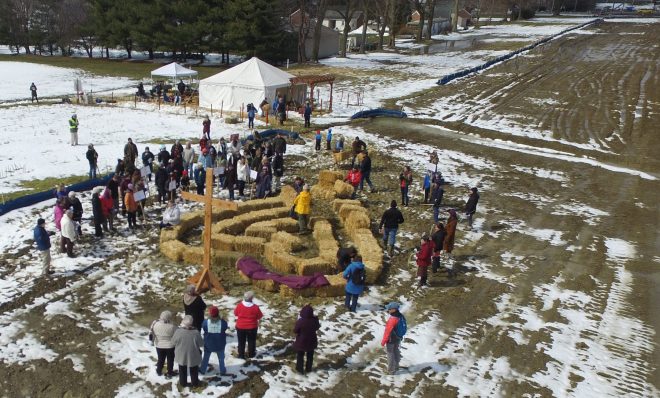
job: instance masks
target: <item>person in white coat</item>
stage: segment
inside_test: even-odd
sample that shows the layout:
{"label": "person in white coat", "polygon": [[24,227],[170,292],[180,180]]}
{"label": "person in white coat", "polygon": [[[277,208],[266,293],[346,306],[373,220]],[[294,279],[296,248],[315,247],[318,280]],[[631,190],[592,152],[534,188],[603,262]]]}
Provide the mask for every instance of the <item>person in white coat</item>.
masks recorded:
{"label": "person in white coat", "polygon": [[61,235],[60,250],[63,254],[65,251],[68,257],[76,257],[73,253],[73,249],[74,243],[77,239],[76,226],[75,222],[73,220],[73,209],[71,208],[66,211],[65,215],[61,221]]}
{"label": "person in white coat", "polygon": [[163,228],[178,225],[180,222],[180,211],[178,207],[174,201],[170,200],[167,207],[163,212],[163,219],[160,224],[160,228]]}
{"label": "person in white coat", "polygon": [[160,316],[160,318],[152,323],[150,330],[157,353],[156,373],[160,376],[162,375],[162,371],[166,358],[167,360],[167,371],[166,375],[168,378],[175,375],[173,368],[175,352],[174,343],[172,342],[172,338],[178,327],[172,323],[172,313],[169,311],[163,311]]}
{"label": "person in white coat", "polygon": [[239,193],[239,198],[240,196],[243,200],[245,196],[244,193],[245,185],[249,182],[250,178],[250,169],[245,157],[241,156],[237,165],[237,185]]}

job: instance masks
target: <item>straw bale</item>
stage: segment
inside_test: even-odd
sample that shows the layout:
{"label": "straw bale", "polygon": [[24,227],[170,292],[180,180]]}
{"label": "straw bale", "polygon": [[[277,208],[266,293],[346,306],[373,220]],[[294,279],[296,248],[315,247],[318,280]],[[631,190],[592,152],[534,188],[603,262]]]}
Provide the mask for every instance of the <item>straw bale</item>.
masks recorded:
{"label": "straw bale", "polygon": [[232,217],[234,218],[222,220],[214,224],[212,228],[213,233],[226,233],[234,235],[242,234],[245,229],[245,225],[242,220],[237,217]]}
{"label": "straw bale", "polygon": [[311,187],[310,192],[313,199],[322,200],[331,200],[335,198],[334,186],[331,184],[316,184]]}
{"label": "straw bale", "polygon": [[248,236],[264,238],[266,240],[270,240],[273,234],[277,231],[275,227],[271,226],[259,226],[260,223],[256,223],[249,226],[245,229],[245,235]]}
{"label": "straw bale", "polygon": [[346,281],[339,275],[325,275],[325,276],[331,284],[329,285],[317,288],[293,289],[287,286],[283,285],[280,286],[280,295],[287,298],[294,297],[330,297],[345,296],[345,289]]}
{"label": "straw bale", "polygon": [[281,273],[288,274],[292,273],[297,262],[298,258],[289,254],[283,246],[279,243],[269,242],[264,245],[264,256],[274,270]]}
{"label": "straw bale", "polygon": [[354,189],[352,185],[341,180],[337,180],[334,184],[334,190],[337,198],[349,198],[353,195]]}
{"label": "straw bale", "polygon": [[297,194],[295,190],[292,186],[284,185],[286,186],[282,186],[281,190],[278,196],[278,198],[279,198],[283,201],[284,205],[290,208],[293,204],[293,202]]}
{"label": "straw bale", "polygon": [[318,272],[325,274],[334,272],[336,270],[335,263],[326,259],[319,257],[304,259],[299,259],[296,265],[296,273],[299,275],[311,275]]}
{"label": "straw bale", "polygon": [[344,221],[344,225],[347,230],[349,234],[356,229],[360,229],[369,228],[371,224],[371,221],[368,215],[364,212],[352,211],[348,215]]}
{"label": "straw bale", "polygon": [[180,237],[179,236],[178,230],[179,231],[178,225],[177,227],[169,228],[165,228],[161,229],[160,236],[160,243],[161,245],[167,241],[176,240]]}
{"label": "straw bale", "polygon": [[160,245],[160,249],[161,253],[171,260],[176,261],[181,261],[183,258],[183,253],[187,246],[182,242],[178,240],[171,240],[166,242],[165,242]]}
{"label": "straw bale", "polygon": [[340,163],[344,161],[345,160],[352,158],[352,152],[350,151],[343,151],[341,152],[335,152],[334,151],[333,156],[335,163]]}
{"label": "straw bale", "polygon": [[284,247],[288,251],[293,252],[298,251],[304,248],[305,246],[303,242],[299,237],[283,231],[274,233],[270,237],[270,241],[274,243],[278,243]]}
{"label": "straw bale", "polygon": [[297,220],[295,220],[289,217],[285,217],[287,218],[282,218],[271,220],[272,226],[273,224],[278,231],[283,231],[291,233],[298,232],[299,228]]}
{"label": "straw bale", "polygon": [[192,212],[183,213],[180,217],[180,223],[178,226],[179,232],[178,230],[179,236],[184,234],[191,229],[192,229],[204,223],[204,211],[194,211]]}
{"label": "straw bale", "polygon": [[365,208],[361,206],[352,205],[348,204],[344,204],[339,210],[339,217],[342,222],[343,223],[351,212],[361,212],[367,215],[368,217],[368,210]]}
{"label": "straw bale", "polygon": [[364,152],[362,152],[358,154],[357,157],[356,161],[359,163],[361,163],[365,156]]}
{"label": "straw bale", "polygon": [[327,218],[320,216],[313,216],[309,218],[309,227],[310,229],[314,229],[317,222],[327,222]]}
{"label": "straw bale", "polygon": [[343,178],[343,174],[341,171],[325,170],[321,170],[319,173],[319,183],[324,184],[330,184],[330,185],[334,184],[336,180],[342,180]]}
{"label": "straw bale", "polygon": [[317,256],[333,263],[336,262],[336,254],[339,249],[339,248],[338,244],[337,246],[330,248],[320,249]]}
{"label": "straw bale", "polygon": [[238,214],[245,214],[251,212],[272,208],[286,206],[285,202],[283,201],[281,197],[270,197],[263,199],[257,199],[238,203]]}
{"label": "straw bale", "polygon": [[372,284],[374,283],[382,272],[383,266],[382,262],[378,262],[367,260],[365,262],[363,258],[363,262],[365,266],[366,278],[367,283]]}
{"label": "straw bale", "polygon": [[184,262],[192,264],[202,264],[203,260],[204,252],[204,248],[201,246],[187,246],[184,251],[182,257]]}
{"label": "straw bale", "polygon": [[359,200],[345,199],[336,199],[332,201],[332,206],[334,213],[338,213],[340,208],[345,204],[360,206],[361,206],[361,202]]}
{"label": "straw bale", "polygon": [[[212,254],[211,261],[213,266],[218,268],[231,269],[235,268],[235,264],[238,259],[244,256],[244,254],[236,251],[224,251],[212,249]],[[216,274],[221,274],[221,272],[217,272]]]}
{"label": "straw bale", "polygon": [[218,250],[229,251],[233,251],[236,238],[232,235],[220,233],[221,234],[212,234],[211,239],[212,248]]}
{"label": "straw bale", "polygon": [[264,245],[266,239],[260,237],[240,236],[236,236],[234,242],[234,246],[236,251],[242,252],[254,256],[258,256],[263,253]]}
{"label": "straw bale", "polygon": [[213,222],[217,222],[225,219],[229,219],[239,214],[237,211],[228,209],[219,209],[215,207],[214,206],[212,216],[212,220]]}
{"label": "straw bale", "polygon": [[287,216],[289,212],[290,208],[286,207],[277,207],[273,208],[255,211],[234,217],[234,222],[240,222],[244,228],[238,232],[235,234],[241,233],[245,230],[245,226],[246,227],[256,222],[266,221]]}
{"label": "straw bale", "polygon": [[239,270],[239,274],[242,280],[246,282],[250,283],[256,287],[269,292],[275,292],[279,291],[279,283],[272,280],[255,280],[250,278]]}

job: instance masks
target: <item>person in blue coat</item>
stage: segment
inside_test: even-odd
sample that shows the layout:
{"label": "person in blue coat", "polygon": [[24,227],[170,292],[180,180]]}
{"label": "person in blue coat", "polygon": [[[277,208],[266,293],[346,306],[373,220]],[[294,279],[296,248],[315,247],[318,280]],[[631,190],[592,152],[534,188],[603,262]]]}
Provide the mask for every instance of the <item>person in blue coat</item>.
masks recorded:
{"label": "person in blue coat", "polygon": [[321,131],[319,130],[317,130],[315,136],[315,149],[316,151],[320,151],[321,147],[321,142],[322,138]]}
{"label": "person in blue coat", "polygon": [[42,276],[46,276],[53,273],[50,269],[51,262],[50,247],[51,247],[50,236],[45,229],[45,221],[43,218],[39,218],[36,226],[34,230],[34,239],[42,261]]}
{"label": "person in blue coat", "polygon": [[332,129],[330,128],[328,131],[326,135],[326,150],[331,150],[332,133]]}
{"label": "person in blue coat", "polygon": [[228,326],[226,320],[219,316],[219,309],[215,306],[211,306],[209,310],[209,318],[204,320],[202,326],[204,341],[204,352],[199,371],[201,374],[205,374],[207,370],[209,361],[212,353],[216,353],[219,363],[219,370],[221,375],[226,374],[225,359],[226,333]]}
{"label": "person in blue coat", "polygon": [[358,297],[361,295],[365,288],[366,273],[365,268],[360,255],[357,255],[345,270],[342,275],[347,281],[345,292],[346,290],[345,305],[348,310],[352,312],[356,312]]}

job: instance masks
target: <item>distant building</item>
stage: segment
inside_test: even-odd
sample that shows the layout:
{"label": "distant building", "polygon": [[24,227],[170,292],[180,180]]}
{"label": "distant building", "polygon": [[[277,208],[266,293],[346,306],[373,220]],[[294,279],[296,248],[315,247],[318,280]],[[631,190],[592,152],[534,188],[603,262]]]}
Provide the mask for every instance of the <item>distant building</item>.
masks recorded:
{"label": "distant building", "polygon": [[457,25],[457,29],[467,29],[468,25],[471,24],[472,16],[467,10],[463,9],[462,9],[458,11]]}
{"label": "distant building", "polygon": [[[328,9],[325,14],[323,21],[323,25],[329,28],[334,29],[339,31],[343,31],[345,23],[345,20],[343,15],[343,11]],[[352,17],[349,22],[350,30],[353,30],[362,25],[364,21],[363,11],[356,11],[352,13]]]}
{"label": "distant building", "polygon": [[[321,26],[321,36],[319,44],[319,58],[327,58],[337,55],[339,51],[340,41],[340,34],[339,32],[325,26]],[[311,18],[311,20],[306,12],[304,15],[304,28],[307,32],[305,43],[305,51],[308,58],[311,57],[313,46],[313,29],[317,19]],[[300,8],[290,15],[289,20],[291,31],[298,32],[303,17]]]}

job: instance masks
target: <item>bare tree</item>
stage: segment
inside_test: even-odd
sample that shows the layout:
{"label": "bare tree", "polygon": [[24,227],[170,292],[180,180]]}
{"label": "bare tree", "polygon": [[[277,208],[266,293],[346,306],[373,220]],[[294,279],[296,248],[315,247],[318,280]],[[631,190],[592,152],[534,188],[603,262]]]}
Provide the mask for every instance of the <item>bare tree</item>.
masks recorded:
{"label": "bare tree", "polygon": [[378,31],[378,40],[377,49],[382,51],[384,42],[384,34],[388,24],[387,23],[389,12],[390,0],[374,0],[374,9],[377,17]]}
{"label": "bare tree", "polygon": [[427,24],[428,38],[430,41],[433,32],[432,31],[434,19],[436,0],[427,0],[428,6],[428,20]]}
{"label": "bare tree", "polygon": [[365,54],[366,50],[367,38],[368,18],[369,10],[369,0],[362,0],[363,16],[363,21],[361,37],[361,41],[359,51],[360,54]]}
{"label": "bare tree", "polygon": [[311,57],[313,62],[318,62],[318,57],[320,46],[320,42],[322,34],[322,26],[325,15],[328,5],[328,0],[320,0],[316,10],[316,19],[314,24],[313,39],[313,44],[312,53]]}
{"label": "bare tree", "polygon": [[422,41],[422,37],[424,24],[425,20],[425,4],[420,0],[409,0],[413,8],[418,12],[419,16],[419,20],[416,38],[417,43],[418,42]]}
{"label": "bare tree", "polygon": [[345,10],[338,10],[338,13],[343,17],[344,23],[341,44],[340,53],[339,57],[345,58],[346,56],[348,38],[348,34],[350,31],[350,23],[356,10],[356,0],[346,0]]}
{"label": "bare tree", "polygon": [[297,57],[298,63],[305,63],[307,59],[306,60],[305,46],[306,36],[305,31],[307,26],[308,30],[309,22],[306,11],[306,4],[305,0],[299,0],[300,24],[298,28],[298,52]]}
{"label": "bare tree", "polygon": [[10,29],[15,37],[16,43],[23,47],[27,54],[31,54],[30,45],[30,30],[33,14],[36,8],[36,0],[9,0],[10,12],[13,17],[10,17]]}

